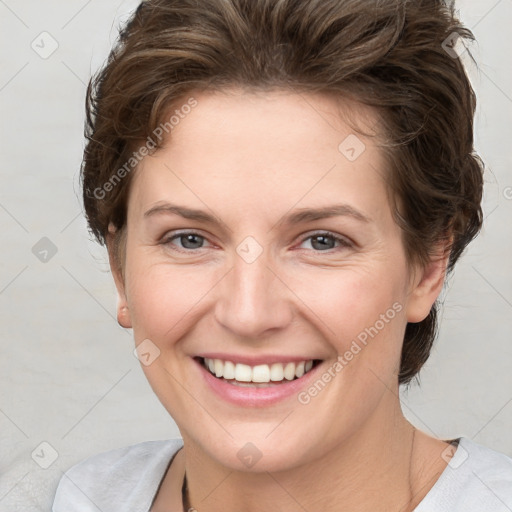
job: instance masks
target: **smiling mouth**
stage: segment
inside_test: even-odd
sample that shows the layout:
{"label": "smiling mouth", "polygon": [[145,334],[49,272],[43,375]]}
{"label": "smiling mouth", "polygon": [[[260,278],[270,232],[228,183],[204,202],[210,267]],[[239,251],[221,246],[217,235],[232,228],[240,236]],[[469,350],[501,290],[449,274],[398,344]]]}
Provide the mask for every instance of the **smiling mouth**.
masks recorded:
{"label": "smiling mouth", "polygon": [[285,384],[301,378],[321,362],[320,360],[306,360],[298,362],[263,364],[252,366],[218,359],[202,358],[197,358],[198,362],[212,375],[217,378],[235,386],[256,388],[273,386]]}

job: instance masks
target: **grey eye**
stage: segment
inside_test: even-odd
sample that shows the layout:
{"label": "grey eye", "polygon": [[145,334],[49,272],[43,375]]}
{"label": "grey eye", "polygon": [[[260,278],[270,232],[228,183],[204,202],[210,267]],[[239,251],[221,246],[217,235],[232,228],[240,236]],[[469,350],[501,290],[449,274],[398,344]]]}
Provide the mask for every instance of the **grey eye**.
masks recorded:
{"label": "grey eye", "polygon": [[179,235],[174,238],[178,238],[183,248],[190,249],[197,249],[201,248],[205,238],[199,235],[190,233],[191,234],[185,234]]}

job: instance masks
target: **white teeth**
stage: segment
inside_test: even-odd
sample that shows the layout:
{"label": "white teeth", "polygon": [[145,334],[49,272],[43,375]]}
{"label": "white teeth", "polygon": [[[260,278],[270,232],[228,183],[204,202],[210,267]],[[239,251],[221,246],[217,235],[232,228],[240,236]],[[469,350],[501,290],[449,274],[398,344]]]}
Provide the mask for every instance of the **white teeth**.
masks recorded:
{"label": "white teeth", "polygon": [[234,379],[235,377],[235,365],[230,361],[226,361],[225,363],[224,361],[223,377],[226,379]]}
{"label": "white teeth", "polygon": [[214,362],[214,367],[215,375],[218,377],[222,377],[223,375],[223,366],[224,366],[222,361],[218,359],[215,359]]}
{"label": "white teeth", "polygon": [[242,382],[250,382],[252,379],[252,370],[250,366],[249,365],[241,364],[236,364],[235,369],[235,380]]}
{"label": "white teeth", "polygon": [[295,376],[295,363],[287,363],[285,367],[284,368],[284,378],[288,380],[293,380]]}
{"label": "white teeth", "polygon": [[284,377],[284,374],[283,365],[279,363],[275,363],[271,365],[270,370],[270,380],[273,381],[282,381]]}
{"label": "white teeth", "polygon": [[218,378],[222,378],[233,381],[233,383],[259,383],[280,382],[284,380],[290,381],[301,377],[312,369],[313,365],[313,360],[302,361],[298,363],[291,362],[283,364],[281,363],[274,363],[270,365],[265,364],[257,365],[253,367],[245,364],[235,364],[230,361],[225,361],[218,359],[213,359],[205,358],[204,363],[211,373]]}
{"label": "white teeth", "polygon": [[264,364],[263,365],[259,365],[252,368],[252,381],[255,382],[262,383],[271,381],[270,380],[270,370],[268,365]]}

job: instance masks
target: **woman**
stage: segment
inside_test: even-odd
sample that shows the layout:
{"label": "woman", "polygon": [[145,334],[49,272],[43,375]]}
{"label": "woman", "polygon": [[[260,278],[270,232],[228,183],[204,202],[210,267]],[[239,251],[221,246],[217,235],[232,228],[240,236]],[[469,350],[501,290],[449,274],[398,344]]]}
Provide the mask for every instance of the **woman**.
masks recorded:
{"label": "woman", "polygon": [[85,208],[91,232],[107,247],[118,294],[118,322],[133,329],[137,354],[153,390],[179,427],[183,439],[144,443],[94,456],[69,470],[59,485],[53,511],[264,511],[504,511],[512,509],[512,459],[465,439],[438,440],[420,431],[404,418],[398,396],[399,385],[411,382],[428,358],[436,328],[436,301],[446,276],[481,227],[482,165],[473,148],[474,94],[457,55],[457,44],[471,35],[441,1],[235,0],[150,0],[142,3],[125,28],[106,65],[88,87],[87,143],[82,170]]}

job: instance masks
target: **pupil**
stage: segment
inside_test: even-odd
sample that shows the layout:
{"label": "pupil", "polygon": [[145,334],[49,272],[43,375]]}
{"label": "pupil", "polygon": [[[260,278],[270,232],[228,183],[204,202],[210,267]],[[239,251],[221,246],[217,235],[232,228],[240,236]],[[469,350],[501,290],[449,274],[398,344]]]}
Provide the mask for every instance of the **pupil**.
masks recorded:
{"label": "pupil", "polygon": [[[334,240],[329,236],[321,235],[317,235],[312,238],[312,246],[316,249],[329,249],[333,248],[333,246]],[[320,242],[319,246],[315,247],[315,241],[320,241]],[[325,241],[330,241],[330,243],[328,242]]]}
{"label": "pupil", "polygon": [[185,248],[195,249],[196,248],[200,248],[201,244],[200,238],[202,238],[196,235],[192,234],[188,235],[185,235],[181,236],[181,240],[182,244]]}

